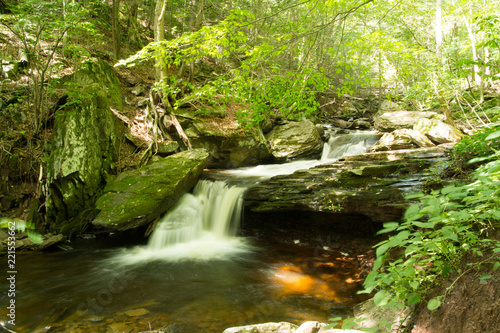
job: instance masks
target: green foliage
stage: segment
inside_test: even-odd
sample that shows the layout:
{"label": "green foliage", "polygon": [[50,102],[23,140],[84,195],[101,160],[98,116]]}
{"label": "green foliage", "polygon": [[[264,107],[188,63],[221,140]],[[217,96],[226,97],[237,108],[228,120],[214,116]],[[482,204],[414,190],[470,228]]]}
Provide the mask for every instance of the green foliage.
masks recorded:
{"label": "green foliage", "polygon": [[[416,305],[425,299],[427,291],[439,280],[453,273],[461,273],[463,269],[459,263],[467,253],[479,258],[488,250],[494,249],[493,259],[499,257],[500,242],[488,238],[492,230],[500,227],[500,153],[496,152],[490,156],[491,161],[478,168],[474,173],[472,182],[461,186],[451,185],[427,195],[421,193],[409,196],[408,199],[419,200],[408,208],[404,215],[404,220],[402,224],[395,222],[385,223],[383,228],[379,233],[393,233],[390,237],[376,245],[376,260],[372,271],[365,280],[363,293],[375,293],[374,300],[377,305],[394,307]],[[431,310],[438,308],[442,303],[444,295],[440,295],[428,301],[427,307]],[[500,131],[497,130],[488,134],[484,141],[490,142],[500,136]]]}
{"label": "green foliage", "polygon": [[25,232],[31,241],[36,244],[41,244],[43,241],[42,235],[35,231],[34,232],[35,227],[34,225],[26,221],[14,218],[1,217],[0,220],[0,228],[4,229],[8,229],[12,230],[12,226],[15,231]]}
{"label": "green foliage", "polygon": [[499,123],[488,125],[471,135],[465,137],[454,146],[452,153],[453,160],[467,161],[473,158],[475,159],[471,162],[478,162],[487,159],[498,151],[500,150],[500,138],[493,133],[498,133],[498,129]]}

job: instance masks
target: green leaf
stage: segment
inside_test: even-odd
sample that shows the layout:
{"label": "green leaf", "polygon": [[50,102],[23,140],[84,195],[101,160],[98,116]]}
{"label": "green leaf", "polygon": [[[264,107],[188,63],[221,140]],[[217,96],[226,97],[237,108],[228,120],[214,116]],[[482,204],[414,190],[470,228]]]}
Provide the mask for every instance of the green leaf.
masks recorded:
{"label": "green leaf", "polygon": [[500,268],[500,262],[495,262],[494,266],[493,267],[493,271],[498,270],[496,269]]}
{"label": "green leaf", "polygon": [[442,303],[440,299],[436,298],[433,298],[428,302],[427,307],[430,311],[432,311],[436,309],[441,306]]}
{"label": "green leaf", "polygon": [[492,276],[490,275],[484,274],[478,279],[483,280],[488,280],[492,278]]}
{"label": "green leaf", "polygon": [[500,137],[500,131],[498,131],[491,133],[487,138],[486,136],[486,140],[492,140],[496,138]]}
{"label": "green leaf", "polygon": [[28,237],[33,243],[37,244],[41,244],[43,243],[43,239],[42,235],[37,232],[30,230],[26,230]]}
{"label": "green leaf", "polygon": [[383,229],[377,232],[377,234],[381,234],[388,233],[393,231],[399,227],[399,223],[397,222],[387,222],[383,224]]}
{"label": "green leaf", "polygon": [[382,289],[375,294],[374,298],[374,302],[376,306],[382,306],[386,304],[387,304],[388,296],[388,292],[384,289]]}
{"label": "green leaf", "polygon": [[419,303],[421,300],[421,298],[419,294],[415,292],[411,294],[410,294],[408,298],[408,305],[411,305]]}

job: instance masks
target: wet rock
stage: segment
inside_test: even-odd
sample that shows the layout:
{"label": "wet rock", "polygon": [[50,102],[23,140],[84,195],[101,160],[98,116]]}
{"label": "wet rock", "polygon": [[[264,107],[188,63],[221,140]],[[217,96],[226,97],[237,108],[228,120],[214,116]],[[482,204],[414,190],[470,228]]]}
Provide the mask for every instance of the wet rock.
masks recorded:
{"label": "wet rock", "polygon": [[352,123],[345,120],[339,119],[333,119],[331,122],[331,124],[335,127],[336,127],[340,128],[345,129],[350,127]]}
{"label": "wet rock", "polygon": [[351,129],[370,129],[371,127],[371,126],[370,122],[360,119],[355,119],[350,126]]}
{"label": "wet rock", "polygon": [[299,326],[289,323],[285,322],[280,322],[278,323],[267,323],[252,325],[243,326],[228,328],[222,333],[290,333],[295,331]]}
{"label": "wet rock", "polygon": [[276,176],[249,189],[245,196],[245,204],[248,210],[256,213],[265,212],[306,211],[333,214],[339,218],[356,216],[363,217],[365,223],[374,222],[398,221],[409,203],[403,198],[409,193],[419,191],[428,168],[436,163],[445,159],[445,149],[441,147],[433,147],[420,149],[370,153],[346,157],[341,161],[323,164],[307,170],[300,170],[291,175]]}
{"label": "wet rock", "polygon": [[455,142],[459,141],[464,135],[456,128],[437,119],[420,119],[416,125],[415,123],[414,129],[424,134],[428,137],[434,142],[438,144],[446,143]]}
{"label": "wet rock", "polygon": [[117,178],[106,185],[103,195],[97,200],[96,207],[100,212],[92,222],[95,226],[115,230],[125,230],[133,228],[149,223],[165,212],[177,201],[180,196],[188,191],[195,185],[205,166],[208,158],[208,153],[203,149],[192,150],[172,155],[139,169],[122,173]]}
{"label": "wet rock", "polygon": [[384,132],[391,132],[397,129],[406,128],[412,129],[421,119],[428,119],[435,118],[439,119],[443,117],[434,112],[401,111],[393,111],[389,112],[380,112],[375,115],[374,120],[374,127],[378,130]]}
{"label": "wet rock", "polygon": [[207,168],[234,168],[259,164],[272,158],[270,148],[261,130],[257,129],[251,132],[234,129],[228,131],[206,123],[197,121],[192,123],[187,128],[185,132],[194,148],[205,148],[209,153],[209,157],[207,164]]}
{"label": "wet rock", "polygon": [[108,327],[108,331],[111,333],[129,333],[133,330],[131,326],[125,323],[123,323],[116,322],[111,324]]}
{"label": "wet rock", "polygon": [[66,237],[64,235],[60,234],[57,235],[45,236],[43,242],[38,247],[38,249],[43,250],[47,249],[53,246],[63,243],[66,239]]}
{"label": "wet rock", "polygon": [[299,122],[289,122],[282,125],[276,126],[273,129],[266,137],[268,139],[271,146],[271,151],[273,155],[277,160],[282,162],[299,158],[318,158],[321,153],[323,143],[316,127],[310,120],[304,120]]}

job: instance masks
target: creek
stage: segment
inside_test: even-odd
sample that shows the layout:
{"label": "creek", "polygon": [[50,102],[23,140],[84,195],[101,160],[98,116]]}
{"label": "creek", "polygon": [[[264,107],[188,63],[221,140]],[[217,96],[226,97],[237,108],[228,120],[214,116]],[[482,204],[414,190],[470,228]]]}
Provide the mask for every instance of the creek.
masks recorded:
{"label": "creek", "polygon": [[[350,242],[348,235],[307,234],[284,234],[282,239],[240,228],[245,189],[258,181],[275,175],[291,173],[351,154],[364,153],[376,140],[376,135],[355,133],[351,136],[331,139],[320,160],[294,162],[281,165],[261,166],[236,170],[207,171],[192,193],[185,194],[159,222],[148,241],[142,236],[144,230],[112,236],[106,239],[76,240],[71,243],[72,250],[21,255],[17,257],[16,327],[9,327],[17,332],[137,332],[168,327],[170,332],[221,332],[228,327],[274,321],[286,321],[298,324],[308,320],[328,321],[332,317],[349,315],[354,305],[364,299],[356,293],[360,286],[360,269],[357,258],[363,250],[363,246],[353,249],[342,245]],[[7,304],[6,292],[1,294],[2,304]],[[7,290],[8,284],[2,280],[0,288]],[[374,244],[364,244],[365,249]]]}

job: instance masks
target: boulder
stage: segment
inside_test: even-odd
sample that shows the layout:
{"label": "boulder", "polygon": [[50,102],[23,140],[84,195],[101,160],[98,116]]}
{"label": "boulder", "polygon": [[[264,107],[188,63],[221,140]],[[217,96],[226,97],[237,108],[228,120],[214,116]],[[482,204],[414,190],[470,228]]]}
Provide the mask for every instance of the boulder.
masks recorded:
{"label": "boulder", "polygon": [[194,121],[187,128],[185,132],[189,139],[193,148],[203,148],[209,152],[209,157],[207,164],[207,168],[220,168],[227,169],[259,164],[272,158],[271,152],[269,146],[260,129],[256,129],[252,132],[240,130],[235,130],[229,131],[221,129],[210,124],[199,121]]}
{"label": "boulder", "polygon": [[389,112],[396,111],[400,110],[400,106],[396,103],[389,100],[383,100],[379,107],[379,111],[382,112]]}
{"label": "boulder", "polygon": [[363,333],[363,331],[355,330],[351,330],[335,329],[327,328],[327,324],[316,322],[318,321],[309,321],[304,323],[299,327],[297,325],[286,322],[281,322],[277,323],[275,322],[251,325],[228,328],[222,333]]}
{"label": "boulder", "polygon": [[399,129],[389,133],[385,133],[376,144],[371,149],[370,147],[370,152],[385,151],[403,149],[410,149],[424,147],[430,147],[435,146],[427,137],[418,131],[410,129]]}
{"label": "boulder", "polygon": [[355,119],[352,123],[350,127],[350,129],[370,129],[371,127],[371,123],[370,125],[369,121],[361,119]]}
{"label": "boulder", "polygon": [[119,141],[119,123],[110,110],[110,105],[117,108],[121,107],[121,98],[119,82],[111,67],[99,60],[85,62],[79,71],[73,75],[74,82],[83,88],[82,99],[57,111],[54,123],[53,135],[50,143],[46,146],[49,154],[44,166],[46,177],[41,200],[45,201],[46,219],[57,233],[69,234],[82,231],[90,220],[83,217],[91,214],[83,213],[92,209],[95,199],[102,189],[107,174],[112,172],[112,166],[117,157]]}
{"label": "boulder", "polygon": [[384,132],[391,132],[397,129],[406,128],[412,129],[416,125],[420,119],[441,118],[443,117],[434,112],[401,111],[391,111],[389,112],[380,112],[375,115],[374,120],[374,125],[377,130]]}
{"label": "boulder", "polygon": [[[409,193],[419,191],[431,166],[446,158],[445,147],[432,147],[412,150],[401,150],[386,152],[367,153],[361,155],[347,156],[336,162],[326,163],[307,170],[300,170],[290,175],[276,176],[250,188],[245,196],[245,203],[248,214],[252,213],[262,218],[271,213],[276,213],[284,216],[287,211],[294,217],[301,211],[326,213],[336,215],[331,219],[325,219],[326,223],[340,223],[344,220],[351,221],[353,217],[369,226],[371,222],[379,223],[391,221],[398,221],[409,204],[404,197]],[[291,217],[290,224],[295,219]],[[333,227],[330,225],[322,227]]]}
{"label": "boulder", "polygon": [[234,327],[226,329],[223,333],[290,333],[295,331],[299,326],[289,323],[285,322],[281,322],[277,323],[271,322],[273,323],[267,323],[252,325]]}
{"label": "boulder", "polygon": [[95,226],[107,229],[123,231],[149,223],[165,212],[185,193],[195,185],[207,162],[208,154],[204,149],[194,149],[169,156],[139,169],[121,173],[115,180],[108,183],[104,189],[104,194],[97,200],[96,207],[100,212],[92,222]]}
{"label": "boulder", "polygon": [[463,136],[462,132],[456,128],[452,126],[437,119],[420,119],[416,125],[415,125],[414,129],[424,134],[428,137],[434,142],[438,144],[456,142],[460,140]]}
{"label": "boulder", "polygon": [[280,162],[301,158],[305,159],[308,158],[317,158],[321,155],[323,143],[316,127],[310,120],[304,120],[299,122],[289,122],[282,125],[276,126],[273,129],[266,137],[270,144],[272,155]]}
{"label": "boulder", "polygon": [[322,323],[315,321],[308,321],[304,323],[293,333],[312,333],[325,332],[325,331],[327,324]]}

